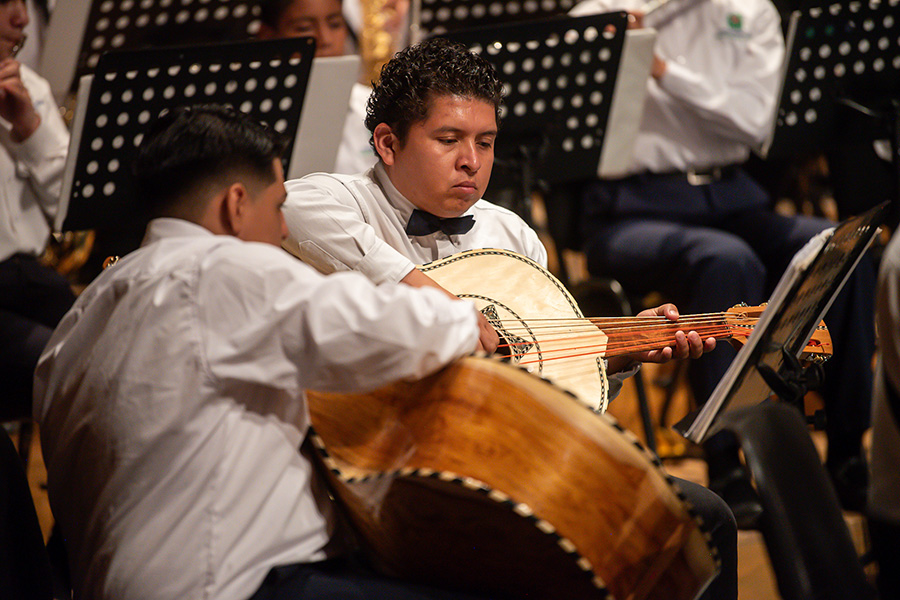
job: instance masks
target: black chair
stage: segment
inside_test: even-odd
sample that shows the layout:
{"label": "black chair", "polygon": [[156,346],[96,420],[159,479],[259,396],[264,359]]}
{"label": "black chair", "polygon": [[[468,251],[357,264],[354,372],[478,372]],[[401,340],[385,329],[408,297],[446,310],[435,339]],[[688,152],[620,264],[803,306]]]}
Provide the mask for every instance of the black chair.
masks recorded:
{"label": "black chair", "polygon": [[7,600],[49,600],[53,598],[51,567],[24,469],[18,453],[8,434],[4,430],[0,435],[0,598]]}
{"label": "black chair", "polygon": [[864,600],[876,598],[875,590],[869,583],[843,517],[839,501],[810,437],[805,419],[796,408],[784,403],[769,402],[725,413],[721,418],[724,428],[735,433],[744,452],[747,467],[755,482],[763,509],[760,526],[782,598],[786,600]]}

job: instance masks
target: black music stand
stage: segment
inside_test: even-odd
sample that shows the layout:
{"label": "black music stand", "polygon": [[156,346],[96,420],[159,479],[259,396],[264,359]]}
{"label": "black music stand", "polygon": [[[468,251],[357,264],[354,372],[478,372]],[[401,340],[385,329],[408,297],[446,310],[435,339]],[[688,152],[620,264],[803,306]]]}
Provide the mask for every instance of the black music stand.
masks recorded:
{"label": "black music stand", "polygon": [[868,211],[818,235],[796,254],[776,287],[746,344],[742,347],[700,413],[690,415],[674,426],[688,439],[699,444],[722,428],[721,415],[739,408],[757,405],[765,400],[774,391],[785,401],[795,403],[802,398],[809,377],[797,361],[834,299],[876,235],[888,213],[889,203],[885,202]]}
{"label": "black music stand", "polygon": [[[650,68],[655,34],[648,30],[627,31],[627,15],[623,11],[582,17],[567,17],[454,32],[443,36],[466,46],[492,63],[504,85],[504,105],[501,110],[502,124],[495,151],[498,161],[515,164],[521,169],[522,197],[527,204],[537,178],[549,184],[593,179],[599,176],[612,176],[624,171],[639,126]],[[531,211],[526,207],[518,212],[527,218]]]}
{"label": "black music stand", "polygon": [[784,68],[782,87],[772,130],[759,150],[760,156],[782,158],[820,149],[834,136],[840,125],[838,116],[841,106],[846,106],[870,116],[875,116],[885,123],[885,136],[891,140],[895,195],[888,223],[895,223],[900,206],[900,3],[896,0],[855,0],[806,8],[792,13],[787,34],[787,58]]}
{"label": "black music stand", "polygon": [[68,214],[64,226],[66,230],[96,230],[99,239],[103,232],[110,233],[108,253],[124,254],[138,246],[146,221],[135,201],[130,170],[135,151],[148,125],[166,109],[181,105],[213,103],[230,105],[263,121],[288,138],[288,147],[283,158],[286,173],[290,172],[290,165],[315,48],[313,37],[111,53],[102,55],[93,76],[83,76],[61,195],[62,201],[68,203]]}
{"label": "black music stand", "polygon": [[411,8],[410,31],[410,39],[414,42],[431,36],[468,29],[482,27],[490,27],[525,21],[539,20],[567,14],[578,2],[578,0],[414,0]]}
{"label": "black music stand", "polygon": [[93,72],[104,52],[130,50],[168,46],[181,46],[240,41],[254,36],[259,26],[257,4],[252,0],[65,0],[57,3],[50,21],[46,44],[42,57],[40,72],[49,82],[58,100],[76,91],[75,87],[83,75]]}

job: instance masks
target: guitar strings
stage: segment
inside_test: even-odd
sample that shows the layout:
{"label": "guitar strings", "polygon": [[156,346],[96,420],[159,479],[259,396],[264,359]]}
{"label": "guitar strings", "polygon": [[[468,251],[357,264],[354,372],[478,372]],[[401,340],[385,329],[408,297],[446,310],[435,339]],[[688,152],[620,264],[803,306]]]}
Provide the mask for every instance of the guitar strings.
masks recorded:
{"label": "guitar strings", "polygon": [[[638,340],[626,339],[618,340],[613,336],[608,336],[606,340],[594,344],[586,343],[559,348],[546,348],[541,351],[541,358],[531,362],[540,362],[544,360],[555,360],[597,354],[601,354],[607,358],[638,352],[663,348],[674,345],[674,336],[663,336],[651,337]],[[728,328],[709,329],[701,330],[693,329],[703,338],[713,337],[717,339],[725,339],[733,337],[734,332]],[[530,345],[530,342],[514,342],[497,346],[499,347],[510,347],[514,353],[517,346]],[[554,342],[561,342],[572,341],[574,338],[561,338],[554,340],[541,340],[544,345]],[[561,356],[548,356],[548,355],[563,352],[577,352],[573,354],[568,354]],[[530,364],[529,362],[523,361],[518,364]],[[593,351],[579,352],[579,351],[593,349]],[[595,336],[600,337],[601,333]]]}
{"label": "guitar strings", "polygon": [[[517,363],[523,365],[588,356],[602,356],[609,358],[643,351],[661,349],[674,344],[674,334],[678,331],[695,331],[703,338],[713,337],[719,340],[749,336],[759,319],[743,317],[741,323],[728,323],[721,318],[728,317],[733,313],[712,313],[708,315],[691,316],[675,322],[661,316],[635,317],[534,319],[527,322],[542,322],[546,325],[524,325],[525,319],[500,321],[505,332],[519,331],[526,335],[540,329],[542,334],[552,333],[567,336],[555,339],[541,338],[542,349],[538,358]],[[516,348],[532,346],[532,341],[501,343],[497,348],[508,348],[514,356],[523,357],[528,351],[517,353]],[[824,352],[820,341],[812,338],[807,345],[807,352]],[[570,342],[581,338],[584,343],[558,348],[547,348],[548,344],[559,342]],[[603,340],[596,343],[585,343],[598,339]],[[550,354],[567,353],[560,356],[550,356]]]}
{"label": "guitar strings", "polygon": [[[501,321],[504,331],[510,333],[519,332],[526,333],[540,330],[543,335],[566,335],[556,339],[542,339],[543,348],[540,358],[518,362],[523,365],[552,360],[603,354],[607,358],[637,352],[662,348],[674,344],[674,336],[677,331],[695,331],[703,338],[714,337],[718,339],[728,338],[751,328],[756,319],[747,324],[729,325],[722,320],[732,313],[712,313],[707,315],[696,315],[674,322],[663,316],[560,319],[536,319],[527,321],[544,323],[540,325],[524,325],[523,320]],[[503,343],[497,348],[508,348],[514,356],[518,347],[531,346],[531,341]],[[581,338],[583,343],[561,348],[546,348],[547,344],[559,342],[571,342]],[[567,353],[561,356],[549,356],[549,354]]]}
{"label": "guitar strings", "polygon": [[[683,325],[687,323],[723,322],[729,317],[729,313],[711,313],[707,314],[683,316],[677,321],[670,321],[667,317],[661,316],[627,317],[576,317],[554,318],[531,318],[511,319],[507,322],[516,323],[536,323],[586,325],[586,326],[600,324],[613,327],[627,327],[635,325],[642,326],[658,326],[662,324]],[[757,318],[743,318],[748,322],[757,322]]]}

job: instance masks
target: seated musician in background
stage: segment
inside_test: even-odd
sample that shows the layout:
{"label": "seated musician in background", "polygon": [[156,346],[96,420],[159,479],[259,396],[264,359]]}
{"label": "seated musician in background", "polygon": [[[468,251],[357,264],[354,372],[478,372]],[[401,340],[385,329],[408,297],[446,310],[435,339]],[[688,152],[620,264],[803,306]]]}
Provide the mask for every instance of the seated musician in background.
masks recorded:
{"label": "seated musician in background", "polygon": [[419,378],[474,350],[479,335],[474,307],[433,290],[394,285],[376,286],[358,272],[325,277],[281,250],[287,229],[280,209],[285,196],[280,155],[283,143],[274,133],[244,115],[219,106],[174,109],[152,125],[139,150],[135,171],[142,202],[158,216],[149,224],[143,246],[97,276],[56,329],[36,369],[34,415],[39,421],[51,506],[67,543],[75,597],[112,600],[365,598],[435,599],[464,597],[379,578],[346,560],[332,505],[308,458],[299,449],[310,424],[303,389],[347,391],[369,389],[403,378]]}
{"label": "seated musician in background", "polygon": [[[263,39],[276,39],[306,36],[316,38],[316,57],[336,57],[346,55],[350,46],[350,32],[342,10],[342,0],[259,0],[261,25],[258,36]],[[354,84],[350,94],[348,112],[335,164],[335,173],[353,174],[366,170],[376,163],[377,158],[369,142],[370,135],[364,124],[367,100],[372,89],[364,73],[360,81]],[[396,17],[404,22],[408,2],[396,2]],[[397,31],[386,31],[392,40],[398,38]]]}
{"label": "seated musician in background", "polygon": [[[645,17],[643,0],[583,0],[571,12],[575,17],[618,10],[628,10],[633,27],[654,27],[658,33],[643,115],[627,177],[590,183],[584,188],[580,223],[590,273],[615,278],[633,293],[661,292],[686,312],[697,314],[722,311],[742,302],[755,306],[764,302],[796,252],[813,236],[835,224],[822,218],[777,214],[766,191],[741,166],[765,138],[774,115],[785,48],[778,12],[769,0],[669,1]],[[834,356],[825,364],[826,382],[821,391],[827,416],[827,468],[845,509],[861,511],[865,502],[866,470],[861,440],[868,425],[872,381],[874,270],[870,259],[861,260],[824,318],[834,341]],[[716,435],[705,444],[710,487],[728,501],[742,527],[755,527],[762,509],[738,457],[737,442],[727,435]],[[727,370],[736,353],[728,343],[691,365],[690,374],[695,401],[703,405]]]}
{"label": "seated musician in background", "polygon": [[[284,211],[291,238],[287,245],[303,259],[324,272],[358,270],[377,283],[400,282],[417,287],[441,287],[415,266],[471,249],[497,248],[515,251],[546,267],[546,252],[536,233],[516,214],[481,199],[490,177],[497,134],[502,86],[489,62],[459,46],[436,37],[401,51],[386,65],[369,101],[366,123],[380,161],[366,173],[350,176],[318,173],[285,183],[288,193]],[[726,506],[707,489],[682,481],[685,493],[715,531],[714,539],[723,557],[723,571],[707,597],[724,598],[736,596],[736,532],[732,515]],[[715,346],[715,339],[701,340],[697,332],[678,332],[675,347],[609,360],[611,396],[618,392],[634,361],[662,362],[674,357],[697,357]],[[496,332],[482,317],[481,346],[491,352],[498,345]],[[642,312],[641,316],[662,315],[677,321],[678,309],[669,304]]]}

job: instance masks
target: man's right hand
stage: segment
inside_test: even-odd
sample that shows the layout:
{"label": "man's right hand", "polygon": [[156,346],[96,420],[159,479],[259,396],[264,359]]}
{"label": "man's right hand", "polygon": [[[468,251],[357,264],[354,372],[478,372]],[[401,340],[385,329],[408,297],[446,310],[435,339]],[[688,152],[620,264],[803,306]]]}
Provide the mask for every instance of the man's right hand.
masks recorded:
{"label": "man's right hand", "polygon": [[496,351],[499,344],[499,336],[497,332],[487,319],[483,313],[478,312],[479,340],[478,350],[482,350],[490,355]]}
{"label": "man's right hand", "polygon": [[[485,352],[491,354],[495,352],[499,344],[499,336],[484,314],[479,312],[478,314],[479,340],[477,349]],[[401,282],[414,287],[433,287],[442,291],[452,298],[459,299],[457,296],[444,288],[417,268],[413,268],[405,277],[401,279]]]}
{"label": "man's right hand", "polygon": [[18,144],[24,141],[37,129],[41,121],[40,117],[35,110],[30,96],[22,81],[19,62],[12,58],[7,58],[0,61],[0,115],[12,125],[11,136]]}

